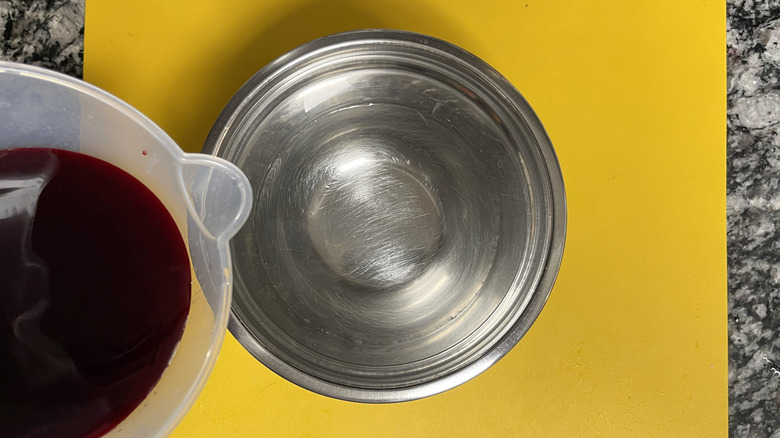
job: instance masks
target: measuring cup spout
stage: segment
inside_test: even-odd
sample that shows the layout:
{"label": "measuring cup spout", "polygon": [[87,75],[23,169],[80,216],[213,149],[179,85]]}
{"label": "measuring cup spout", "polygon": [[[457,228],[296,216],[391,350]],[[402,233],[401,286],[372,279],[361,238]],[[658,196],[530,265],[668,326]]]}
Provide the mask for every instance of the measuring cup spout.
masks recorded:
{"label": "measuring cup spout", "polygon": [[251,186],[246,176],[235,166],[229,162],[219,158],[204,154],[186,154],[182,160],[179,169],[179,183],[183,193],[187,194],[187,203],[192,217],[204,234],[216,240],[225,241],[235,235],[247,219],[251,208],[252,196]]}

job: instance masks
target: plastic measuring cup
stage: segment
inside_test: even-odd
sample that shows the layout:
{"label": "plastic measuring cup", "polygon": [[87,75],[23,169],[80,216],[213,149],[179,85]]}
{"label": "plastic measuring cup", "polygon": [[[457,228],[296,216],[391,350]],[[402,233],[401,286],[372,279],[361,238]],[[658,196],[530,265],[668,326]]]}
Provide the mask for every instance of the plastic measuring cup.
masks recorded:
{"label": "plastic measuring cup", "polygon": [[95,87],[70,77],[43,69],[15,63],[0,62],[0,149],[19,147],[43,147],[67,149],[102,159],[128,172],[152,190],[167,208],[176,222],[189,251],[192,273],[192,290],[191,307],[182,339],[161,379],[142,403],[106,436],[166,436],[179,423],[203,387],[213,367],[225,334],[231,302],[232,274],[228,241],[245,222],[251,207],[251,186],[242,172],[229,162],[209,155],[184,153],[169,136],[147,118],[119,99]]}

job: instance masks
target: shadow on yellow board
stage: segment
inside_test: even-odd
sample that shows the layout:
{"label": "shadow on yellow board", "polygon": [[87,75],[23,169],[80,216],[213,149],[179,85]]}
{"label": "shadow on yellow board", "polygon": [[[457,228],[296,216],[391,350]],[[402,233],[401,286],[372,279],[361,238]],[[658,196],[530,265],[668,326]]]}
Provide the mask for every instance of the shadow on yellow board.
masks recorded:
{"label": "shadow on yellow board", "polygon": [[725,12],[720,2],[649,2],[519,1],[479,2],[459,0],[291,1],[151,1],[88,0],[85,39],[85,79],[127,101],[156,122],[187,151],[198,151],[219,112],[239,87],[262,66],[303,42],[343,30],[384,27],[417,31],[448,40],[472,52],[494,66],[516,85],[540,116],[558,153],[566,183],[569,219],[564,263],[550,300],[533,328],[503,360],[479,377],[451,391],[425,400],[386,406],[362,405],[328,399],[302,390],[269,372],[228,336],[211,379],[191,411],[173,435],[178,437],[333,436],[343,437],[388,436],[496,437],[515,436],[725,436],[727,432],[727,365],[725,237]]}

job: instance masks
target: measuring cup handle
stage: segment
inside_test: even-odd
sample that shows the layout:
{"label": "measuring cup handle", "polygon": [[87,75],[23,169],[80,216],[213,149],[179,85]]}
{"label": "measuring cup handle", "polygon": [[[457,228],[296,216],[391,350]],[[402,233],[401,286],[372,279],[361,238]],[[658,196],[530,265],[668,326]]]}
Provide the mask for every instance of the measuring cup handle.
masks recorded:
{"label": "measuring cup handle", "polygon": [[220,158],[204,154],[186,154],[182,160],[179,169],[179,183],[183,192],[187,195],[188,208],[192,217],[206,235],[217,240],[227,240],[234,236],[243,225],[250,213],[252,200],[252,189],[247,177],[233,164]]}

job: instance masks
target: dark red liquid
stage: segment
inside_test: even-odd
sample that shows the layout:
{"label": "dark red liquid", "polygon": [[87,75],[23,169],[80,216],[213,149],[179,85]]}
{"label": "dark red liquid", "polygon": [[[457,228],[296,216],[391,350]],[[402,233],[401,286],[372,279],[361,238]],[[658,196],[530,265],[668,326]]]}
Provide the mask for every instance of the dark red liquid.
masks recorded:
{"label": "dark red liquid", "polygon": [[53,149],[13,149],[0,151],[0,437],[68,437],[99,436],[109,431],[139,405],[162,375],[183,332],[190,305],[190,269],[187,251],[177,228],[165,207],[143,184],[117,167],[85,155]]}

